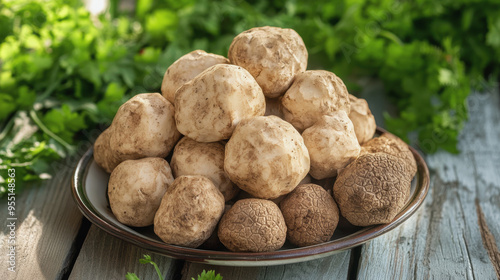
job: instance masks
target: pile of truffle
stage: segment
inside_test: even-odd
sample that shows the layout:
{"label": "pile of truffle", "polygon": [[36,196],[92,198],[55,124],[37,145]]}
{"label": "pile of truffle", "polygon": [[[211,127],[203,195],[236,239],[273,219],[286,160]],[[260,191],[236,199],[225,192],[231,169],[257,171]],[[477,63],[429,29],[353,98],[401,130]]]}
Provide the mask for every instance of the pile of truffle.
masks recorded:
{"label": "pile of truffle", "polygon": [[[280,249],[287,238],[295,246],[315,245],[330,240],[337,227],[340,214],[357,227],[391,222],[402,209],[409,197],[411,181],[417,169],[414,157],[405,142],[388,134],[373,139],[376,128],[375,120],[366,101],[349,94],[342,80],[333,73],[321,70],[306,70],[308,54],[302,39],[294,30],[271,27],[260,27],[248,30],[235,37],[229,49],[228,58],[198,50],[184,55],[166,70],[161,89],[162,93],[146,93],[136,95],[120,107],[110,127],[101,134],[94,145],[94,158],[98,165],[111,174],[108,186],[109,203],[113,213],[121,223],[135,227],[154,226],[154,232],[166,243],[195,248],[204,244],[212,236],[232,251],[262,252]],[[327,178],[332,183],[322,186],[313,183]]]}

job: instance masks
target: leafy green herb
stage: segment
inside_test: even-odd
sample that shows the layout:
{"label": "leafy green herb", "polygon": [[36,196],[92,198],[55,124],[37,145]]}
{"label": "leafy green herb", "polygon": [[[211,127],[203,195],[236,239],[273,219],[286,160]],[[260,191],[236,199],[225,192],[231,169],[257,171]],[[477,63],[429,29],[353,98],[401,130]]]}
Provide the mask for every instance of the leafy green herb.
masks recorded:
{"label": "leafy green herb", "polygon": [[138,276],[134,273],[130,273],[129,271],[126,275],[126,279],[129,280],[140,280],[140,278],[138,278]]}
{"label": "leafy green herb", "polygon": [[[204,269],[201,274],[202,275],[198,275],[197,280],[222,280],[222,276],[219,274],[215,275],[215,271],[211,270],[207,272]],[[162,275],[158,266],[155,262],[152,261],[151,256],[147,255],[145,255],[138,261],[142,264],[149,264],[153,265],[155,269],[160,280],[164,280],[164,278]],[[128,272],[126,275],[126,279],[129,280],[140,280],[136,274]]]}
{"label": "leafy green herb", "polygon": [[207,273],[204,269],[200,275],[198,275],[197,279],[193,278],[190,279],[195,280],[221,280],[224,278],[219,274],[216,275],[214,270],[209,270]]}
{"label": "leafy green herb", "polygon": [[[145,255],[138,261],[142,264],[149,264],[153,265],[155,269],[160,280],[164,280],[164,279],[158,266],[155,262],[153,262],[150,255]],[[126,278],[129,279],[133,280],[140,279],[133,273],[127,273]]]}
{"label": "leafy green herb", "polygon": [[[7,168],[16,168],[17,179],[16,192],[21,192],[28,183],[50,178],[58,160],[74,154],[82,143],[91,143],[94,139],[87,138],[83,132],[101,128],[102,125],[109,124],[119,106],[134,93],[151,90],[156,91],[159,86],[143,88],[145,78],[151,75],[157,64],[158,52],[149,48],[145,58],[140,55],[145,43],[140,24],[124,16],[111,19],[107,15],[91,16],[83,7],[81,1],[51,1],[18,0],[12,1],[3,1],[0,8],[0,183],[4,182]],[[6,194],[5,188],[0,188],[0,198]]]}

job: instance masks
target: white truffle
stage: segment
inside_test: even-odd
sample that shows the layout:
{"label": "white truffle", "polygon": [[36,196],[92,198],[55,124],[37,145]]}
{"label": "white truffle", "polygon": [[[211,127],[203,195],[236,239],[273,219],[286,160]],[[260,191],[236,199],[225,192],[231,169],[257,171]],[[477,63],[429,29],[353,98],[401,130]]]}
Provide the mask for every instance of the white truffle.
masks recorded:
{"label": "white truffle", "polygon": [[175,101],[175,118],[178,130],[183,134],[199,142],[213,142],[229,138],[237,124],[244,119],[264,115],[265,111],[265,98],[255,79],[243,68],[235,65],[219,64],[209,68],[189,82],[185,84],[177,91]]}
{"label": "white truffle", "polygon": [[165,243],[188,247],[196,248],[208,239],[215,229],[218,222],[223,214],[225,208],[223,195],[214,185],[211,180],[203,176],[181,176],[176,178],[163,197],[159,208],[154,219],[154,231]]}
{"label": "white truffle", "polygon": [[301,136],[289,123],[275,116],[262,116],[242,121],[235,130],[233,135],[226,145],[224,168],[230,179],[242,189],[255,197],[268,199],[272,199],[291,192],[309,172],[310,162],[309,154]]}
{"label": "white truffle", "polygon": [[180,134],[176,127],[174,116],[174,106],[158,93],[143,93],[133,97],[122,105],[118,110],[111,125],[98,139],[95,145],[95,153],[94,157],[97,163],[109,173],[120,163],[129,159],[138,159],[148,157],[164,157],[168,155],[180,137]]}
{"label": "white truffle", "polygon": [[166,160],[162,158],[146,158],[137,160],[127,160],[121,163],[115,168],[111,174],[108,185],[108,193],[110,206],[113,213],[118,220],[122,223],[130,226],[139,227],[147,226],[153,224],[154,217],[163,196],[168,188],[174,180],[169,166]]}
{"label": "white truffle", "polygon": [[265,26],[263,27],[257,27],[243,32],[236,36],[229,48],[228,57],[232,64],[241,66],[248,70],[255,78],[262,89],[266,97],[273,98],[281,96],[290,86],[296,74],[305,71],[307,67],[308,54],[304,42],[298,33],[291,29],[285,29],[274,27]]}
{"label": "white truffle", "polygon": [[211,66],[218,64],[225,64],[230,63],[228,59],[222,56],[206,52],[202,50],[195,50],[181,57],[172,64],[166,71],[163,78],[161,89],[162,94],[169,102],[174,103],[176,91],[183,85]]}
{"label": "white truffle", "polygon": [[301,131],[311,126],[320,119],[324,115],[328,115],[340,110],[350,113],[350,104],[347,90],[342,80],[333,73],[322,70],[311,70],[297,75],[295,81],[282,98],[283,112],[285,120],[289,122],[296,128]]}
{"label": "white truffle", "polygon": [[356,137],[352,123],[344,111],[339,111],[330,116],[325,115],[316,123],[304,131],[302,135],[305,144],[309,152],[311,160],[311,167],[310,172],[311,176],[317,179],[321,179],[336,176],[338,170],[343,168],[348,165],[351,161],[355,160],[359,154],[361,149]]}
{"label": "white truffle", "polygon": [[349,117],[353,124],[357,139],[360,145],[364,143],[373,138],[376,131],[376,124],[375,119],[369,108],[367,101],[365,99],[357,98],[349,94],[350,100],[350,110]]}
{"label": "white truffle", "polygon": [[219,142],[205,143],[198,142],[186,137],[180,140],[174,149],[171,161],[171,165],[173,173],[176,178],[183,175],[201,175],[209,178],[224,196],[226,202],[227,201],[235,197],[239,190],[230,180],[224,170],[224,162],[225,148],[223,144]]}

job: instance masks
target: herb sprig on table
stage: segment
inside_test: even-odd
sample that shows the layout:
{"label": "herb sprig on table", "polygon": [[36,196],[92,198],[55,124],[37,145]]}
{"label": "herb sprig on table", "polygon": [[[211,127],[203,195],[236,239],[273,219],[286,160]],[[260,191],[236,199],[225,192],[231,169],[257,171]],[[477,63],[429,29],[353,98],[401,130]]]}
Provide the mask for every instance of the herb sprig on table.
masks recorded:
{"label": "herb sprig on table", "polygon": [[[190,279],[195,280],[223,280],[223,277],[219,274],[216,275],[214,270],[209,270],[208,272],[204,270],[203,269],[202,273],[197,276],[197,279],[193,278]],[[145,255],[138,261],[142,264],[149,264],[153,265],[156,271],[159,278],[159,280],[164,280],[164,279],[158,266],[153,260],[152,262],[151,256],[147,255]],[[140,278],[134,273],[130,273],[130,272],[126,274],[126,279],[129,280],[140,280]]]}
{"label": "herb sprig on table", "polygon": [[[271,2],[262,0],[224,0],[218,1],[198,0],[166,1],[138,0],[134,15],[104,14],[97,17],[89,14],[78,0],[64,1],[7,0],[0,3],[0,177],[9,168],[16,167],[18,193],[29,182],[50,178],[54,171],[54,162],[74,154],[84,142],[90,144],[93,140],[88,131],[100,130],[109,124],[119,105],[136,93],[158,91],[165,69],[181,55],[195,49],[226,55],[233,36],[254,26],[270,25],[293,28],[303,37],[310,55],[310,68],[332,70],[345,81],[350,92],[355,94],[363,88],[358,81],[364,76],[379,79],[399,111],[398,115],[386,115],[385,124],[390,131],[407,140],[412,139],[423,151],[431,153],[441,149],[457,153],[457,138],[467,118],[466,99],[472,89],[481,89],[497,82],[500,68],[500,4],[494,0],[471,1],[459,0],[372,1],[368,0],[318,1],[314,5],[304,0],[287,0]],[[5,189],[0,189],[0,196],[5,195]]]}

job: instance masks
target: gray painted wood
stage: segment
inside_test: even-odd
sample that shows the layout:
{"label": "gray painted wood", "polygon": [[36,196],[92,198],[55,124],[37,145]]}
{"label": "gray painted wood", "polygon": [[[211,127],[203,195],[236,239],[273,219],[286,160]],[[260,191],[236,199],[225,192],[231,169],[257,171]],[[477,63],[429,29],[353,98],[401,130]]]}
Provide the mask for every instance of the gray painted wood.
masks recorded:
{"label": "gray painted wood", "polygon": [[182,267],[182,261],[175,260],[167,257],[156,254],[121,240],[92,225],[71,273],[69,279],[87,279],[91,278],[100,279],[125,279],[125,275],[129,272],[135,273],[141,279],[158,279],[156,271],[152,265],[148,264],[140,264],[139,260],[145,254],[150,255],[152,259],[159,267],[165,279],[177,279],[181,276],[175,274],[181,271],[176,271],[176,268]]}
{"label": "gray painted wood", "polygon": [[62,167],[54,178],[28,190],[16,196],[16,214],[17,218],[16,241],[16,273],[7,272],[7,237],[10,233],[7,228],[7,200],[0,200],[0,219],[3,224],[0,234],[0,256],[1,270],[0,274],[5,276],[9,279],[58,279],[64,275],[70,267],[75,250],[73,246],[82,221],[82,215],[75,205],[71,196],[70,181],[73,169],[69,167]]}
{"label": "gray painted wood", "polygon": [[[475,93],[469,98],[470,118],[460,137],[459,147],[462,153],[457,156],[442,152],[427,156],[426,160],[431,170],[431,188],[423,206],[415,215],[400,227],[364,246],[361,253],[358,275],[358,279],[493,279],[500,278],[500,254],[498,250],[500,238],[500,103],[498,91],[484,94]],[[439,141],[438,136],[428,142]]]}
{"label": "gray painted wood", "polygon": [[306,279],[347,279],[350,256],[350,250],[332,256],[316,260],[293,264],[273,266],[263,267],[242,267],[216,266],[204,264],[192,263],[186,263],[183,273],[183,279],[189,280],[193,277],[196,278],[204,270],[215,270],[216,273],[220,273],[224,280],[242,279],[247,280],[261,279],[268,280],[278,280],[282,279],[291,280],[295,279],[299,280]]}

